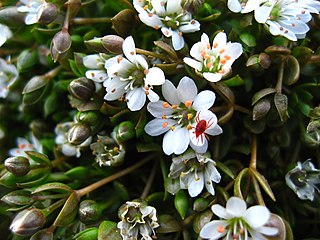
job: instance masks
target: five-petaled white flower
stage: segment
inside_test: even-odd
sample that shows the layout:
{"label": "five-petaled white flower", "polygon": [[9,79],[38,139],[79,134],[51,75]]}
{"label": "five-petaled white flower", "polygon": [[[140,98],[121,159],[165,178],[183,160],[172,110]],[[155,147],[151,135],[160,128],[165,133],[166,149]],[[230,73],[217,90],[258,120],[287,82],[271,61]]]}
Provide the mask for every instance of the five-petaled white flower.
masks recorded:
{"label": "five-petaled white flower", "polygon": [[12,33],[8,26],[5,25],[0,23],[0,47],[5,43],[7,39],[11,38],[13,34]]}
{"label": "five-petaled white flower", "polygon": [[309,30],[309,26],[306,24],[312,19],[311,13],[315,13],[319,14],[320,6],[320,2],[315,0],[268,0],[259,7],[255,9],[254,15],[257,22],[267,25],[271,34],[276,36],[278,35],[283,36],[293,41],[297,41],[297,39],[301,39],[305,38],[306,34]]}
{"label": "five-petaled white flower", "polygon": [[219,32],[214,38],[212,46],[210,45],[209,38],[207,34],[203,33],[201,37],[201,41],[194,44],[190,50],[190,54],[194,59],[187,57],[186,56],[183,60],[186,64],[192,67],[201,75],[206,79],[211,82],[215,82],[220,81],[222,77],[229,73],[231,71],[231,67],[233,63],[242,53],[242,45],[239,43],[235,43],[227,42],[227,35],[223,32]]}
{"label": "five-petaled white flower", "polygon": [[25,23],[26,25],[30,25],[38,22],[40,10],[42,6],[42,5],[46,3],[45,0],[20,0],[20,1],[23,5],[20,6],[16,9],[20,12],[25,12],[26,14],[25,19]]}
{"label": "five-petaled white flower", "polygon": [[219,217],[226,220],[214,220],[208,223],[201,229],[200,233],[200,237],[203,238],[213,240],[223,239],[227,240],[236,239],[242,239],[246,240],[251,238],[255,240],[264,240],[268,239],[263,235],[272,236],[278,233],[278,231],[276,228],[264,226],[268,221],[270,217],[270,213],[268,209],[264,206],[253,206],[247,209],[246,202],[238,197],[232,197],[228,200],[225,208],[218,204],[214,204],[211,208],[212,212]]}
{"label": "five-petaled white flower", "polygon": [[317,185],[320,185],[320,170],[315,168],[311,161],[307,159],[304,163],[298,162],[296,167],[291,170],[287,173],[285,178],[286,180],[286,184],[296,193],[299,198],[304,200],[308,199],[312,202],[314,198],[316,193],[315,191],[316,189],[319,194],[320,191]]}
{"label": "five-petaled white flower", "polygon": [[171,186],[166,190],[174,195],[179,189],[188,189],[189,195],[192,197],[199,195],[205,186],[207,190],[210,194],[215,195],[214,184],[212,183],[219,183],[221,179],[221,175],[217,170],[215,166],[215,162],[210,158],[209,153],[203,154],[199,154],[191,150],[188,150],[183,154],[173,158],[170,168],[169,178],[171,178],[174,182],[173,184],[179,186]]}
{"label": "five-petaled white flower", "polygon": [[107,70],[108,77],[104,84],[107,93],[104,98],[105,100],[110,101],[116,100],[124,97],[128,107],[132,111],[139,111],[144,105],[147,97],[151,102],[155,102],[159,100],[159,96],[152,90],[153,86],[158,85],[162,85],[165,81],[165,76],[162,70],[157,67],[153,67],[149,68],[149,65],[145,57],[136,53],[135,44],[133,38],[130,36],[123,41],[123,51],[125,58],[122,56],[117,56],[107,60],[105,63],[105,67]]}
{"label": "five-petaled white flower", "polygon": [[261,5],[259,4],[263,2],[266,0],[228,0],[227,5],[230,10],[231,11],[237,13],[239,12],[244,13],[248,13],[253,11],[258,7]]}
{"label": "five-petaled white flower", "polygon": [[148,26],[152,27],[157,30],[161,29],[162,33],[167,37],[172,37],[172,45],[175,50],[179,50],[183,48],[185,41],[184,43],[183,33],[187,33],[194,32],[200,30],[200,25],[198,21],[192,19],[192,14],[184,10],[181,5],[181,0],[134,0],[133,2],[134,6],[139,13],[139,17],[142,22]]}
{"label": "five-petaled white flower", "polygon": [[13,157],[19,156],[23,156],[29,158],[25,152],[28,151],[35,151],[41,153],[43,153],[43,148],[41,144],[37,138],[32,134],[30,134],[30,141],[24,138],[20,137],[17,138],[17,148],[13,148],[9,150],[9,155]]}
{"label": "five-petaled white flower", "polygon": [[17,79],[19,74],[17,69],[16,66],[9,63],[3,59],[0,58],[0,98],[6,98],[9,92],[10,87]]}
{"label": "five-petaled white flower", "polygon": [[169,155],[173,153],[178,154],[185,152],[189,145],[198,153],[205,153],[208,147],[207,136],[206,134],[213,135],[218,135],[222,133],[222,130],[218,124],[215,114],[208,110],[213,104],[215,100],[215,93],[206,89],[198,94],[197,88],[193,80],[188,77],[183,77],[180,81],[177,88],[168,80],[162,85],[162,93],[166,101],[159,100],[158,102],[149,103],[147,107],[148,110],[155,118],[148,123],[145,127],[146,133],[152,136],[157,136],[165,133],[163,140],[163,150],[165,154]]}

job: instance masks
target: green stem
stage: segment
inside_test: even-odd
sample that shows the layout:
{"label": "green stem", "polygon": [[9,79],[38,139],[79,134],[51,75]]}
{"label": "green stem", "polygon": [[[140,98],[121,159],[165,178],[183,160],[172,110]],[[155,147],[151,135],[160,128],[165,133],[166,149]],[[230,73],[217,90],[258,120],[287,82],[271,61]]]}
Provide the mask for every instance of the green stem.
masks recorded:
{"label": "green stem", "polygon": [[90,192],[91,192],[103,186],[108,183],[113,181],[137,169],[155,157],[152,155],[149,156],[143,159],[137,163],[123,170],[105,178],[88,186],[81,189],[75,191],[76,194],[79,200],[82,196],[83,196]]}
{"label": "green stem", "polygon": [[256,195],[258,203],[259,203],[259,205],[265,206],[265,203],[263,199],[259,184],[256,178],[254,177],[252,177],[252,179]]}
{"label": "green stem", "polygon": [[252,136],[251,151],[251,157],[249,165],[250,168],[256,169],[257,155],[257,139],[256,135],[254,135]]}
{"label": "green stem", "polygon": [[161,54],[158,54],[147,50],[136,48],[136,53],[148,56],[150,56],[161,59],[162,60],[167,61],[167,57]]}
{"label": "green stem", "polygon": [[144,189],[140,197],[141,199],[145,199],[147,196],[150,190],[155,176],[158,169],[158,161],[155,161],[153,167],[146,184]]}
{"label": "green stem", "polygon": [[284,60],[282,57],[280,60],[278,72],[278,76],[277,83],[275,89],[277,93],[281,93],[282,91],[283,74],[284,68]]}
{"label": "green stem", "polygon": [[111,18],[107,17],[103,17],[99,18],[75,18],[71,19],[70,23],[73,24],[81,25],[97,23],[111,23]]}

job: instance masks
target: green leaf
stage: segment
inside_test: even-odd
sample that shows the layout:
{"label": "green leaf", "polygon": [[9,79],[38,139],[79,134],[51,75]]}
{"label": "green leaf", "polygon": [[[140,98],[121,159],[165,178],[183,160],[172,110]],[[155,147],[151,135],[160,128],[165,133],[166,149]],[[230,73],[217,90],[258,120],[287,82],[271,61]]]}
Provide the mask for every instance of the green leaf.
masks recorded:
{"label": "green leaf", "polygon": [[224,81],[222,82],[225,84],[230,87],[232,87],[241,86],[245,84],[245,82],[237,73],[237,75],[231,78]]}
{"label": "green leaf", "polygon": [[10,205],[17,205],[22,206],[29,205],[35,201],[31,198],[31,194],[30,191],[26,190],[16,190],[11,192],[10,192],[2,197],[1,200],[2,201]]}
{"label": "green leaf", "polygon": [[241,183],[243,178],[247,175],[248,169],[249,168],[245,168],[243,169],[242,169],[236,178],[234,184],[234,196],[235,196],[239,197],[243,199],[243,197],[241,189]]}
{"label": "green leaf", "polygon": [[174,200],[174,204],[176,209],[180,215],[182,219],[184,219],[186,215],[186,211],[187,213],[189,203],[188,202],[188,198],[185,193],[184,190],[179,190],[175,196]]}
{"label": "green leaf", "polygon": [[46,117],[52,113],[56,111],[59,101],[58,99],[58,95],[53,91],[46,99],[44,103],[44,109],[45,117]]}
{"label": "green leaf", "polygon": [[[22,182],[16,183],[17,186],[21,188],[29,188],[37,186],[41,184],[47,180],[50,175],[50,173],[49,169],[40,169],[41,171],[41,177],[34,179],[33,178],[33,176],[29,176],[32,178],[32,180],[28,181],[24,181]],[[30,170],[29,174],[31,172]]]}
{"label": "green leaf", "polygon": [[168,233],[177,232],[181,231],[182,228],[181,221],[180,221],[173,217],[174,216],[163,214],[165,215],[160,215],[159,218],[160,227],[158,228],[157,229],[157,233]]}
{"label": "green leaf", "polygon": [[52,183],[47,183],[40,186],[33,190],[32,194],[33,194],[45,191],[52,191],[60,193],[70,193],[74,191],[67,185],[59,182],[50,182]]}
{"label": "green leaf", "polygon": [[70,59],[69,60],[69,64],[72,71],[77,77],[83,77],[83,76],[78,69],[78,68],[74,60]]}
{"label": "green leaf", "polygon": [[196,216],[193,222],[193,228],[196,233],[199,234],[201,230],[204,226],[204,225],[210,221],[213,215],[213,212],[211,210],[207,210],[207,211],[201,213],[196,215]]}
{"label": "green leaf", "polygon": [[30,158],[38,163],[47,165],[50,169],[52,167],[52,163],[51,162],[47,156],[47,155],[34,151],[25,151],[25,152]]}
{"label": "green leaf", "polygon": [[284,62],[283,73],[283,82],[284,84],[289,86],[297,82],[299,78],[300,74],[300,66],[298,61],[294,56],[290,55],[289,55],[285,58]]}
{"label": "green leaf", "polygon": [[289,116],[288,113],[287,108],[288,110],[288,100],[286,95],[280,93],[276,93],[274,97],[274,102],[279,115],[282,122],[286,121]]}
{"label": "green leaf", "polygon": [[250,173],[252,173],[252,176],[256,178],[264,190],[269,196],[273,201],[276,201],[275,197],[269,184],[265,177],[259,173],[256,169],[252,168],[250,168]]}
{"label": "green leaf", "polygon": [[98,228],[96,227],[91,227],[89,228],[88,228],[76,234],[73,238],[77,240],[96,240],[98,237]]}
{"label": "green leaf", "polygon": [[98,240],[107,240],[105,239],[112,240],[122,240],[122,238],[117,227],[117,223],[109,221],[104,221],[99,225],[98,234]]}
{"label": "green leaf", "polygon": [[77,195],[74,191],[68,198],[65,203],[59,214],[55,220],[53,224],[54,226],[63,227],[71,223],[75,218],[77,214],[78,209],[78,205],[79,201],[78,200]]}
{"label": "green leaf", "polygon": [[220,162],[216,162],[216,167],[220,170],[226,174],[231,178],[234,179],[235,177],[233,173],[226,165],[219,161]]}
{"label": "green leaf", "polygon": [[252,98],[252,105],[256,104],[259,100],[268,95],[276,92],[277,91],[273,88],[265,88],[261,90],[257,92],[256,92]]}
{"label": "green leaf", "polygon": [[254,36],[248,33],[241,33],[243,34],[239,34],[241,35],[239,36],[242,42],[249,47],[255,47],[257,44],[256,40]]}
{"label": "green leaf", "polygon": [[21,73],[26,72],[30,70],[38,61],[38,56],[37,51],[28,49],[24,50],[19,54],[17,61],[17,68],[20,74]]}

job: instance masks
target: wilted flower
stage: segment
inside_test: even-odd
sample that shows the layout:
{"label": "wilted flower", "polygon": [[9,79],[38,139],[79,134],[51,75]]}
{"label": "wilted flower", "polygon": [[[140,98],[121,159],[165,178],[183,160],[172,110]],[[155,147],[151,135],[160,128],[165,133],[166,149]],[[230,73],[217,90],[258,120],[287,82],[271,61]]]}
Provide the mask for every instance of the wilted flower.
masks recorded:
{"label": "wilted flower", "polygon": [[305,38],[306,34],[309,30],[309,26],[306,24],[312,19],[311,13],[315,13],[319,14],[320,6],[320,2],[315,0],[298,0],[294,1],[290,0],[268,0],[259,7],[255,9],[254,15],[257,22],[262,23],[268,25],[270,33],[277,36],[278,35],[283,36],[293,41],[297,41],[299,39]]}
{"label": "wilted flower", "polygon": [[78,144],[73,144],[68,141],[69,137],[70,139],[69,133],[68,135],[70,129],[76,125],[78,123],[72,122],[63,122],[65,123],[60,123],[56,126],[55,131],[56,135],[55,142],[58,146],[62,153],[67,156],[76,156],[78,159],[81,155],[80,149],[89,146],[92,140],[92,136],[88,136],[82,143]]}
{"label": "wilted flower", "polygon": [[253,206],[247,209],[246,202],[238,197],[232,197],[228,200],[225,208],[218,204],[214,204],[211,208],[212,212],[219,217],[226,220],[214,220],[208,223],[201,229],[200,233],[200,237],[203,238],[213,240],[223,239],[227,240],[232,239],[249,239],[248,236],[255,240],[267,240],[263,235],[271,236],[276,235],[278,231],[276,228],[264,226],[268,221],[270,217],[270,213],[268,209],[264,206]]}
{"label": "wilted flower", "polygon": [[[15,65],[13,65],[9,63],[3,59],[0,58],[0,98],[6,98],[9,92],[9,89],[12,84],[17,80],[18,76],[18,71]],[[1,32],[1,28],[0,30]]]}
{"label": "wilted flower", "polygon": [[215,195],[214,184],[212,183],[219,183],[221,179],[221,175],[217,170],[215,166],[215,162],[210,158],[209,154],[198,154],[191,150],[188,150],[183,154],[173,158],[170,168],[169,178],[179,181],[180,187],[175,189],[174,192],[170,191],[170,193],[174,194],[180,189],[188,189],[189,195],[192,197],[199,195],[205,186],[207,190],[210,194]]}
{"label": "wilted flower", "polygon": [[299,198],[304,200],[308,199],[311,201],[313,201],[316,192],[314,191],[320,192],[319,188],[316,185],[320,184],[320,170],[315,168],[311,161],[307,159],[304,163],[298,162],[296,167],[291,170],[287,173],[285,178],[286,180],[287,185],[296,193]]}
{"label": "wilted flower", "polygon": [[162,85],[165,81],[165,76],[163,72],[160,68],[156,67],[149,68],[149,65],[147,61],[142,55],[136,54],[135,44],[133,38],[130,36],[125,39],[123,45],[123,50],[125,58],[121,56],[117,56],[110,59],[105,62],[105,66],[109,77],[104,83],[107,93],[104,98],[105,100],[110,101],[116,100],[124,97],[128,107],[132,111],[139,111],[144,105],[147,97],[151,102],[155,102],[159,100],[159,96],[152,90],[153,85]]}
{"label": "wilted flower", "polygon": [[208,143],[206,134],[214,136],[222,133],[222,130],[218,124],[215,114],[208,110],[213,104],[215,100],[215,95],[212,91],[206,90],[199,93],[193,80],[188,77],[184,77],[180,80],[177,89],[168,79],[162,87],[162,93],[167,102],[160,100],[156,102],[148,104],[147,109],[155,118],[146,125],[145,128],[146,133],[152,136],[157,136],[165,133],[163,141],[163,150],[165,154],[169,155],[173,153],[178,154],[182,154],[188,148],[189,144],[197,153],[203,153],[207,151]]}
{"label": "wilted flower", "polygon": [[184,10],[181,5],[181,0],[134,0],[133,2],[134,6],[139,13],[139,17],[142,22],[148,26],[152,27],[157,30],[161,29],[162,33],[167,37],[172,37],[172,45],[175,50],[179,50],[183,48],[185,41],[184,43],[183,33],[187,33],[194,32],[200,30],[200,25],[198,21],[192,19],[192,14]]}
{"label": "wilted flower", "polygon": [[38,22],[39,17],[38,15],[40,8],[41,10],[42,4],[46,4],[45,0],[20,0],[20,1],[23,5],[20,6],[16,9],[20,12],[24,12],[26,13],[25,20],[25,24],[30,25]]}
{"label": "wilted flower", "polygon": [[159,225],[158,220],[156,214],[156,210],[153,206],[148,206],[145,202],[141,202],[135,201],[130,202],[128,201],[120,207],[118,215],[121,220],[117,226],[120,230],[120,233],[124,240],[134,240],[138,239],[145,240],[150,240],[154,239],[155,235],[154,229],[160,226]]}
{"label": "wilted flower", "polygon": [[5,43],[7,39],[11,38],[13,34],[12,33],[8,26],[5,25],[0,23],[0,47]]}
{"label": "wilted flower", "polygon": [[125,150],[123,145],[119,143],[118,142],[115,137],[115,133],[113,132],[112,132],[110,137],[108,136],[99,135],[96,137],[98,137],[97,141],[91,144],[90,147],[93,152],[94,156],[95,154],[95,159],[99,166],[117,166],[121,164],[123,162],[125,154]]}
{"label": "wilted flower", "polygon": [[10,149],[9,151],[9,155],[13,157],[23,156],[27,158],[29,158],[25,152],[26,151],[35,151],[41,153],[43,153],[43,148],[41,144],[37,138],[32,134],[30,134],[30,141],[24,138],[20,137],[17,138],[17,148]]}
{"label": "wilted flower", "polygon": [[186,56],[183,60],[186,64],[192,67],[201,75],[206,79],[211,82],[215,82],[220,81],[222,77],[226,75],[231,71],[231,67],[233,63],[242,53],[242,47],[240,43],[235,43],[227,42],[227,37],[225,33],[219,32],[214,38],[212,46],[210,45],[209,38],[207,34],[203,33],[201,37],[201,41],[194,44],[190,50],[190,54],[194,59],[187,57]]}

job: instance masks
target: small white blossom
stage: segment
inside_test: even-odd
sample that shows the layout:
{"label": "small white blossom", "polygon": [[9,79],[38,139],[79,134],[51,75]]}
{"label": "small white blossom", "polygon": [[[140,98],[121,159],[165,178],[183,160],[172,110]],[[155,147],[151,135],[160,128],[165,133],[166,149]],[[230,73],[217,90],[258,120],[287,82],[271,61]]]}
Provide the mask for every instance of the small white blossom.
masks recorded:
{"label": "small white blossom", "polygon": [[56,125],[55,132],[56,135],[55,142],[58,146],[58,147],[65,156],[74,156],[78,158],[82,155],[81,154],[80,150],[85,147],[89,146],[92,140],[92,137],[88,137],[85,141],[78,145],[76,145],[69,143],[67,135],[68,131],[77,123],[74,122],[63,122],[65,123],[60,123]]}
{"label": "small white blossom", "polygon": [[319,187],[315,186],[320,184],[320,170],[315,168],[311,161],[307,159],[304,163],[298,162],[296,167],[291,170],[287,173],[285,178],[286,180],[287,185],[296,193],[299,198],[304,200],[308,199],[312,202],[314,198],[316,193],[315,190],[319,193],[320,192]]}
{"label": "small white blossom", "polygon": [[139,13],[139,17],[142,22],[148,26],[152,27],[157,30],[160,28],[165,37],[172,37],[172,45],[175,50],[179,50],[183,48],[185,41],[184,43],[183,33],[187,33],[194,32],[200,30],[200,25],[198,21],[192,19],[192,14],[184,10],[181,5],[181,0],[134,0],[133,2],[134,6]]}
{"label": "small white blossom", "polygon": [[215,114],[208,110],[213,104],[215,100],[215,95],[213,91],[205,90],[199,93],[193,80],[188,77],[183,77],[180,81],[177,88],[168,80],[162,85],[162,93],[166,101],[159,100],[158,102],[149,103],[147,107],[148,110],[155,118],[146,125],[145,128],[146,133],[152,136],[157,136],[165,133],[162,144],[164,153],[168,155],[173,153],[178,154],[185,152],[189,145],[198,153],[205,153],[208,147],[207,134],[215,136],[221,134],[222,130],[218,124]]}
{"label": "small white blossom", "polygon": [[309,30],[309,26],[306,24],[312,19],[311,13],[315,13],[319,14],[320,6],[320,2],[315,0],[268,0],[259,7],[255,9],[254,14],[256,21],[263,24],[266,24],[269,28],[270,33],[275,36],[279,35],[287,38],[292,41],[297,41],[297,39],[301,39],[305,38],[306,34]]}
{"label": "small white blossom", "polygon": [[20,1],[23,5],[20,6],[16,9],[20,12],[25,12],[26,14],[25,19],[25,23],[26,25],[30,25],[38,22],[40,10],[42,6],[42,5],[46,3],[45,0],[20,0]]}
{"label": "small white blossom", "polygon": [[146,96],[151,102],[155,102],[159,100],[159,96],[153,90],[153,86],[162,85],[165,81],[165,76],[162,70],[157,67],[153,67],[149,68],[149,65],[146,59],[142,55],[136,54],[135,44],[133,38],[130,36],[125,39],[123,43],[123,51],[125,58],[122,56],[117,56],[107,60],[105,63],[105,67],[107,70],[108,77],[104,84],[107,93],[104,98],[105,100],[110,101],[116,100],[124,97],[128,107],[132,111],[138,111],[143,107],[146,101]]}
{"label": "small white blossom", "polygon": [[258,7],[261,5],[259,4],[263,2],[266,0],[228,0],[227,5],[230,10],[231,11],[237,13],[241,12],[242,13],[248,13],[253,11]]}
{"label": "small white blossom", "polygon": [[119,217],[121,220],[117,225],[118,229],[120,229],[120,234],[124,240],[135,240],[139,239],[144,240],[152,240],[156,238],[154,229],[160,226],[158,222],[156,210],[154,207],[148,205],[144,202],[133,201],[131,202],[128,201],[120,207],[119,212]]}
{"label": "small white blossom", "polygon": [[8,26],[5,25],[0,23],[0,47],[5,43],[7,39],[11,38],[13,34],[12,33]]}
{"label": "small white blossom", "polygon": [[9,155],[13,157],[19,156],[23,156],[29,158],[25,152],[26,151],[35,151],[41,153],[43,153],[43,148],[41,144],[37,138],[32,134],[30,134],[30,141],[24,138],[20,137],[17,138],[17,148],[10,149],[9,151]]}
{"label": "small white blossom", "polygon": [[0,98],[6,98],[9,92],[10,87],[17,79],[19,74],[17,69],[16,66],[9,63],[3,59],[0,58]]}
{"label": "small white blossom", "polygon": [[211,208],[212,212],[219,217],[226,220],[214,220],[208,223],[201,229],[200,233],[200,237],[203,238],[213,240],[223,239],[227,240],[234,239],[245,239],[264,240],[268,239],[263,235],[272,236],[278,233],[278,231],[276,228],[264,226],[268,221],[270,217],[270,213],[268,209],[264,206],[253,206],[247,209],[246,202],[241,199],[237,197],[232,197],[228,200],[225,208],[218,204],[214,204]]}
{"label": "small white blossom", "polygon": [[176,188],[172,191],[169,190],[175,188],[166,188],[170,193],[174,194],[180,189],[188,189],[189,194],[191,197],[195,197],[200,194],[204,187],[205,186],[207,190],[210,194],[215,195],[214,184],[212,183],[219,183],[221,179],[221,175],[217,170],[215,166],[215,162],[207,156],[210,154],[198,154],[191,150],[188,150],[183,154],[173,158],[170,168],[169,178],[179,182],[180,187]]}
{"label": "small white blossom", "polygon": [[94,54],[83,57],[83,63],[85,67],[89,69],[90,70],[87,70],[85,74],[87,78],[92,80],[95,82],[99,83],[103,83],[108,77],[105,67],[105,63],[107,59],[107,57],[106,55],[101,53],[102,54]]}
{"label": "small white blossom", "polygon": [[203,33],[201,37],[201,41],[194,44],[190,50],[190,54],[194,59],[187,57],[183,59],[186,64],[192,67],[201,75],[206,79],[211,82],[215,82],[220,81],[222,77],[226,75],[231,71],[231,67],[233,63],[242,53],[242,45],[239,43],[235,43],[227,42],[227,37],[225,33],[219,32],[214,38],[212,46],[210,45],[209,38],[207,34]]}

